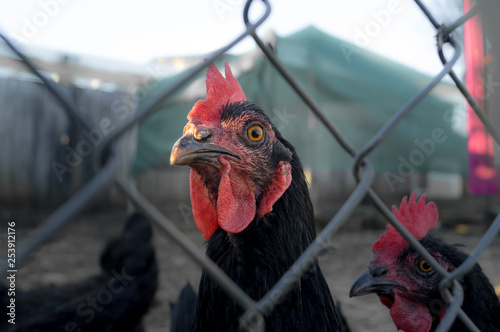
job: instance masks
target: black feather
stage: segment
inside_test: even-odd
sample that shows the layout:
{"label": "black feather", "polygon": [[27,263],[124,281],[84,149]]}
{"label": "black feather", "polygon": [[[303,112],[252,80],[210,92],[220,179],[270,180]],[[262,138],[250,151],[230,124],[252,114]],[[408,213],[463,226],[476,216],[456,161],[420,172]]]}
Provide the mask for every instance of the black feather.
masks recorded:
{"label": "black feather", "polygon": [[[470,271],[462,279],[458,280],[464,290],[464,297],[462,309],[481,331],[500,332],[500,301],[496,295],[493,287],[477,262]],[[433,271],[431,275],[422,278],[422,288],[418,288],[412,295],[414,301],[424,303],[429,309],[433,318],[433,322],[430,332],[434,331],[437,327],[440,321],[440,315],[447,306],[441,299],[441,294],[439,287],[442,277]],[[461,265],[469,256],[458,249],[456,244],[451,245],[438,238],[431,235],[427,235],[419,241],[428,251],[440,261],[443,266],[447,264],[450,271]],[[414,249],[409,246],[398,256],[398,263],[403,269],[407,269],[407,256],[418,256]],[[464,325],[460,319],[456,319],[450,331],[470,331]]]}
{"label": "black feather", "polygon": [[[460,282],[464,290],[464,297],[462,309],[481,331],[486,332],[500,332],[500,302],[493,287],[477,262],[470,272],[466,274]],[[429,234],[420,241],[425,248],[431,252],[438,253],[442,256],[442,258],[450,263],[454,266],[459,266],[467,259],[468,255],[458,250],[455,245],[449,245],[442,240]],[[450,331],[464,332],[470,330],[464,326],[460,319],[457,318]],[[433,298],[440,298],[437,288]],[[432,332],[437,324],[437,319],[432,330]]]}
{"label": "black feather", "polygon": [[[269,291],[298,258],[315,238],[314,215],[302,166],[293,146],[281,137],[280,133],[273,127],[278,141],[291,152],[292,181],[290,186],[275,204],[272,211],[261,218],[256,217],[245,230],[237,234],[229,234],[220,228],[208,240],[206,254],[254,300],[259,300]],[[340,331],[341,325],[331,294],[317,261],[314,259],[310,268],[298,281],[293,288],[265,319],[266,331]],[[203,271],[199,287],[195,331],[238,331],[239,318],[243,312],[242,308],[231,299],[207,273]],[[226,107],[222,114],[222,121],[241,115],[246,112],[254,112],[267,121],[270,120],[255,105],[244,103],[234,107]],[[272,155],[269,162],[277,165],[284,152],[276,151],[280,156]]]}
{"label": "black feather", "polygon": [[[16,290],[16,324],[12,325],[3,320],[0,324],[1,330],[14,331],[46,332],[69,331],[107,331],[111,332],[126,331],[143,331],[141,319],[151,306],[158,284],[158,270],[154,249],[151,243],[151,226],[145,218],[138,214],[134,214],[128,220],[121,236],[107,245],[101,256],[102,273],[81,282],[60,287],[50,287],[26,291]],[[0,303],[4,306],[8,300],[7,289],[3,284],[0,293]]]}
{"label": "black feather", "polygon": [[176,302],[170,302],[171,316],[171,332],[180,332],[191,331],[193,327],[195,321],[196,305],[196,300],[197,296],[190,284],[186,282],[186,284],[181,291]]}

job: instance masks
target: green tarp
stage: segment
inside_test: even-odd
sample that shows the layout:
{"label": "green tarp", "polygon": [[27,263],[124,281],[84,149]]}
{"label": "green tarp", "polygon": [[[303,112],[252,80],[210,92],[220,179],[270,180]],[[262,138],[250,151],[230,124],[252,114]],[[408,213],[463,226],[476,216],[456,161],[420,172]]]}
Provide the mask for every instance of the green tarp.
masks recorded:
{"label": "green tarp", "polygon": [[[403,105],[416,95],[430,82],[432,78],[328,35],[314,28],[310,27],[284,38],[276,37],[274,46],[278,57],[290,73],[317,103],[346,139],[358,149],[365,145]],[[413,172],[439,171],[466,174],[466,137],[460,130],[465,118],[461,112],[461,101],[450,84],[442,83],[431,94],[424,98],[384,141],[368,157],[377,170],[403,176]],[[224,60],[228,61],[249,100],[261,106],[271,118],[284,137],[295,146],[305,166],[313,169],[346,169],[352,166],[353,160],[341,147],[263,55],[256,50],[240,56],[228,56],[215,64],[221,69]],[[132,169],[135,174],[145,171],[150,168],[168,164],[171,147],[181,135],[187,114],[197,100],[205,98],[204,73],[173,98],[163,103],[158,111],[141,123],[139,130],[137,152]],[[183,73],[145,88],[140,104],[148,102],[164,89],[176,83]]]}

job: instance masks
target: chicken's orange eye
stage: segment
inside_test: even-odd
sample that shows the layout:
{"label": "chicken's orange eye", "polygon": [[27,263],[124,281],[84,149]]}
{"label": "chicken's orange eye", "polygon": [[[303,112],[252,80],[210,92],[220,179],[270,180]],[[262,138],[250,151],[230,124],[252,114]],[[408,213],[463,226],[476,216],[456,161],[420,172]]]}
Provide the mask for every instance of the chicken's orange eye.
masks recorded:
{"label": "chicken's orange eye", "polygon": [[434,269],[433,268],[427,261],[422,259],[419,263],[418,265],[419,269],[423,272],[430,272]]}
{"label": "chicken's orange eye", "polygon": [[250,141],[254,142],[258,142],[262,140],[263,136],[263,130],[261,126],[257,125],[253,125],[249,127],[247,131],[247,135]]}

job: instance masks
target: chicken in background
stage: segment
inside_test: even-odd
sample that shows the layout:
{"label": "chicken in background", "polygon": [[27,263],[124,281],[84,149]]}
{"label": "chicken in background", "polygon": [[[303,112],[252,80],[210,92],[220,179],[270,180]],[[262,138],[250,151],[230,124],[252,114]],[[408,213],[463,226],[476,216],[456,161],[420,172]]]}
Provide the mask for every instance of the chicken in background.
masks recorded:
{"label": "chicken in background", "polygon": [[[212,260],[254,300],[259,300],[270,290],[299,257],[315,238],[314,214],[302,166],[293,146],[284,139],[265,113],[257,105],[247,102],[243,91],[225,63],[225,79],[214,64],[209,67],[207,73],[207,98],[196,103],[188,115],[188,123],[184,128],[183,135],[174,145],[171,155],[171,164],[191,166],[190,191],[194,219],[199,230],[207,240],[206,254]],[[314,260],[311,266],[265,319],[266,331],[342,331],[341,320],[318,262]],[[182,322],[195,315],[192,331],[237,331],[243,310],[204,270],[199,285],[195,314],[179,311],[173,312],[173,321]],[[185,304],[182,298],[177,303]]]}
{"label": "chicken in background", "polygon": [[[390,309],[390,314],[397,328],[407,332],[423,332],[434,331],[446,312],[447,306],[441,299],[439,285],[442,278],[407,242],[392,225],[388,225],[386,230],[372,248],[374,255],[366,271],[359,276],[351,287],[350,297],[374,293],[378,295],[381,302]],[[416,193],[412,193],[409,201],[404,197],[399,209],[393,206],[393,214],[447,271],[453,271],[469,256],[451,245],[427,233],[435,227],[438,220],[438,211],[436,205],[432,202],[425,204],[425,194],[416,202]],[[496,332],[500,331],[500,303],[491,284],[477,262],[472,270],[459,281],[465,291],[462,309],[481,331]],[[457,318],[449,331],[470,331],[464,325],[461,320]]]}
{"label": "chicken in background", "polygon": [[[102,273],[77,283],[59,287],[50,287],[26,291],[16,290],[16,325],[11,325],[6,319],[1,321],[0,330],[5,331],[55,332],[59,331],[70,332],[83,332],[87,331],[104,332],[135,332],[144,331],[141,321],[142,317],[147,313],[153,302],[158,285],[158,269],[154,248],[151,243],[152,229],[149,221],[136,212],[127,221],[121,236],[109,243],[101,255],[100,262]],[[0,289],[0,305],[5,308],[9,299],[6,286],[2,285]]]}

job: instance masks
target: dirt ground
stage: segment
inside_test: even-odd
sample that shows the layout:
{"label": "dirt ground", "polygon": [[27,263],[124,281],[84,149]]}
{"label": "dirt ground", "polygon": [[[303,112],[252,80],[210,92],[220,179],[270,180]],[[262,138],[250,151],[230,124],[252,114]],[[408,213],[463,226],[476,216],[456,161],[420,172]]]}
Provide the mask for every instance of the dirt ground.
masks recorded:
{"label": "dirt ground", "polygon": [[[96,211],[78,216],[53,239],[34,254],[24,266],[18,268],[17,287],[21,289],[35,288],[50,285],[60,285],[83,279],[99,272],[98,258],[100,252],[107,241],[120,234],[126,215],[124,211]],[[335,249],[331,255],[320,257],[321,265],[335,298],[341,302],[343,311],[352,330],[357,331],[387,332],[396,330],[386,308],[372,295],[350,299],[348,293],[352,282],[366,267],[371,257],[371,245],[383,233],[383,228],[368,230],[354,230],[350,227],[343,230],[332,238],[332,243]],[[160,271],[160,286],[156,296],[156,303],[144,320],[147,332],[169,331],[170,319],[169,301],[174,301],[182,287],[189,281],[196,289],[201,271],[173,241],[155,232],[154,239]],[[17,239],[20,244],[47,213],[43,212],[28,212],[24,209],[14,209],[0,208],[1,225],[5,225],[5,220],[17,222]],[[465,245],[464,250],[470,252],[478,242],[486,226],[469,226],[468,233],[460,234],[451,229],[440,229],[436,233],[450,243],[460,243]],[[500,285],[500,237],[497,237],[480,259],[480,263],[494,285]],[[165,215],[173,220],[177,220],[176,225],[202,250],[204,241],[193,222],[184,222],[178,208],[163,208]],[[0,246],[4,253],[6,227],[1,230]]]}

